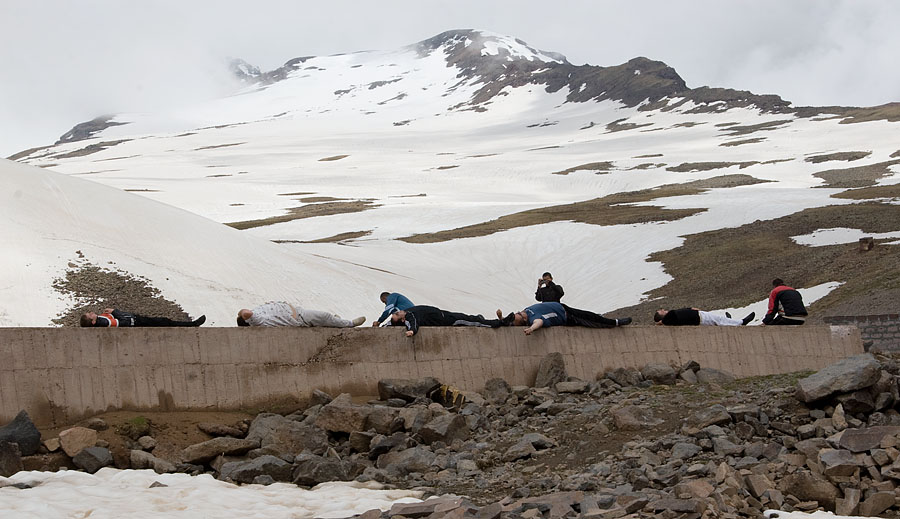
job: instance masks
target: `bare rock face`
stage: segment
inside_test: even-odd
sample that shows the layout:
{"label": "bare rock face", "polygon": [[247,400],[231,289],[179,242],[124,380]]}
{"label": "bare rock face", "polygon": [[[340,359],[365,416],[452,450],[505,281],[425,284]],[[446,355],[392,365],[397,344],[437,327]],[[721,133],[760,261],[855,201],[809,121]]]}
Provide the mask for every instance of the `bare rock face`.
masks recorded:
{"label": "bare rock face", "polygon": [[327,433],[319,427],[306,425],[277,414],[265,413],[257,416],[253,421],[247,434],[247,439],[259,443],[260,448],[269,448],[275,452],[295,455],[307,450],[315,454],[323,454],[328,447],[328,440]]}
{"label": "bare rock face", "polygon": [[12,421],[0,428],[0,441],[5,441],[17,444],[21,455],[28,456],[36,453],[40,446],[40,441],[41,435],[25,410],[21,410]]}
{"label": "bare rock face", "polygon": [[616,427],[621,430],[639,430],[655,426],[663,423],[663,420],[655,417],[649,408],[631,405],[621,407],[611,411]]}
{"label": "bare rock face", "polygon": [[226,437],[221,437],[192,445],[184,449],[182,453],[182,458],[185,463],[195,464],[207,462],[220,455],[240,455],[259,447],[259,441],[246,439],[241,439]]}
{"label": "bare rock face", "polygon": [[18,444],[0,440],[0,477],[9,477],[18,472],[24,469],[21,455]]}
{"label": "bare rock face", "polygon": [[494,404],[500,404],[506,401],[511,394],[511,389],[509,384],[503,378],[494,378],[485,382],[485,386],[482,394],[487,401]]}
{"label": "bare rock face", "polygon": [[426,445],[439,441],[449,444],[458,439],[463,440],[467,438],[469,434],[469,430],[468,425],[464,417],[455,413],[450,413],[436,417],[420,429],[419,434]]}
{"label": "bare rock face", "polygon": [[377,461],[377,467],[393,474],[402,475],[414,472],[426,472],[435,460],[436,456],[432,451],[425,447],[420,446],[398,451],[389,452],[380,456]]}
{"label": "bare rock face", "polygon": [[268,476],[274,481],[290,481],[292,473],[292,465],[280,458],[270,455],[264,455],[248,461],[234,461],[223,464],[219,471],[219,479],[228,479],[240,483],[253,483],[257,477],[264,476]]}
{"label": "bare rock face", "polygon": [[538,388],[545,387],[554,387],[557,383],[566,381],[568,377],[563,357],[561,353],[555,352],[547,355],[543,358],[539,366],[535,381],[534,386]]}
{"label": "bare rock face", "polygon": [[412,402],[418,398],[427,398],[430,390],[441,385],[439,381],[431,376],[419,379],[383,379],[378,381],[378,392],[380,400],[386,401],[392,398],[400,398],[408,402]]}
{"label": "bare rock face", "polygon": [[836,499],[841,496],[840,490],[834,485],[828,481],[819,478],[807,472],[798,472],[798,473],[787,475],[781,482],[779,489],[786,494],[794,495],[802,501],[816,501],[828,510],[833,511],[836,505]]}
{"label": "bare rock face", "polygon": [[95,473],[101,468],[113,465],[114,461],[112,455],[108,449],[100,447],[88,447],[81,450],[77,455],[72,458],[74,465],[80,469],[90,473]]}
{"label": "bare rock face", "polygon": [[93,447],[97,442],[98,438],[98,434],[96,430],[83,427],[76,427],[61,431],[59,437],[62,449],[68,456],[73,457],[77,455],[82,450],[89,447]]}
{"label": "bare rock face", "polygon": [[803,379],[798,382],[796,394],[797,398],[804,402],[812,402],[824,398],[833,394],[853,391],[869,387],[877,383],[881,377],[881,366],[872,354],[867,353],[846,358],[819,371]]}
{"label": "bare rock face", "polygon": [[676,380],[676,373],[674,369],[667,364],[661,363],[649,363],[640,371],[644,379],[649,380],[658,385],[674,385]]}
{"label": "bare rock face", "polygon": [[356,431],[363,431],[367,429],[366,425],[369,415],[372,411],[372,407],[354,404],[350,400],[349,395],[341,395],[328,404],[322,407],[314,422],[316,426],[327,431],[336,432],[344,432],[348,433]]}

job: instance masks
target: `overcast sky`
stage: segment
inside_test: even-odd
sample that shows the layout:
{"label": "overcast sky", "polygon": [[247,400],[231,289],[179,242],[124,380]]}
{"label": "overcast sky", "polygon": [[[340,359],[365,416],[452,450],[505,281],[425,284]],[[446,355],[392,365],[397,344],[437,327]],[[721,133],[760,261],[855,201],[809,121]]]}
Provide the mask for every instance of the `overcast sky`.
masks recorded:
{"label": "overcast sky", "polygon": [[450,29],[482,29],[516,37],[541,50],[560,52],[575,64],[617,65],[639,55],[662,61],[675,68],[690,87],[715,86],[748,90],[760,94],[777,94],[797,105],[845,105],[870,106],[900,100],[900,2],[893,0],[695,0],[676,2],[669,0],[543,0],[450,0],[309,1],[297,0],[0,0],[0,156],[53,142],[75,124],[102,114],[124,111],[150,111],[224,94],[229,88],[225,57],[240,57],[269,71],[294,57],[402,47]]}

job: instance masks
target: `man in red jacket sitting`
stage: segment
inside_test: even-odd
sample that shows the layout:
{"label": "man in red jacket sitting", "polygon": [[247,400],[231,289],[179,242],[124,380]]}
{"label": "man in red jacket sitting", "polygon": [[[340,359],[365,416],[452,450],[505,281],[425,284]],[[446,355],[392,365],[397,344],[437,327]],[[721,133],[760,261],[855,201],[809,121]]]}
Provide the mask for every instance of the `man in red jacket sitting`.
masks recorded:
{"label": "man in red jacket sitting", "polygon": [[808,314],[800,294],[797,290],[784,284],[783,280],[777,278],[772,281],[773,288],[769,296],[768,311],[762,322],[766,325],[803,325]]}

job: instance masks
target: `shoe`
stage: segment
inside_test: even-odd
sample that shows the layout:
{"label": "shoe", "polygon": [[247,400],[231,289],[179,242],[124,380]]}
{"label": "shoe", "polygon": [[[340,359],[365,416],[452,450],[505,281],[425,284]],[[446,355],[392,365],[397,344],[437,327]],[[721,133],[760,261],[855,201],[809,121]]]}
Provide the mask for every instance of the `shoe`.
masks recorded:
{"label": "shoe", "polygon": [[751,312],[750,314],[745,317],[742,321],[742,325],[746,325],[752,321],[755,317],[755,312]]}
{"label": "shoe", "polygon": [[632,322],[632,318],[628,317],[624,318],[618,319],[616,319],[616,326],[622,326],[630,324]]}
{"label": "shoe", "polygon": [[497,309],[496,312],[497,318],[502,320],[503,318],[503,314],[501,309]]}
{"label": "shoe", "polygon": [[354,327],[362,325],[366,320],[365,316],[361,316],[351,320],[351,322]]}
{"label": "shoe", "polygon": [[725,312],[725,316],[728,318],[732,318],[731,314],[729,312]]}
{"label": "shoe", "polygon": [[195,327],[199,327],[200,326],[206,321],[206,316],[202,314],[199,318],[191,322],[191,326]]}

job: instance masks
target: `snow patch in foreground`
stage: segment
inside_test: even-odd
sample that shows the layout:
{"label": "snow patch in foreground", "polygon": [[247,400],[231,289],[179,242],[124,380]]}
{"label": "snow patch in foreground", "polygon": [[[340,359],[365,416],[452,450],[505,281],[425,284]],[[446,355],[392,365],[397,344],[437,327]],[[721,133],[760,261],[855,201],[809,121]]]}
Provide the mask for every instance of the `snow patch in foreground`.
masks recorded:
{"label": "snow patch in foreground", "polygon": [[[803,299],[804,304],[807,308],[816,301],[824,297],[835,289],[844,284],[843,282],[829,282],[807,288],[797,288]],[[735,318],[739,319],[753,311],[756,315],[753,324],[758,324],[768,311],[768,296],[764,299],[740,308],[728,308],[715,312],[720,313],[729,312]]]}
{"label": "snow patch in foreground", "polygon": [[768,510],[764,512],[765,519],[863,519],[859,516],[851,516],[835,515],[834,513],[825,511],[818,511],[810,513],[798,512],[784,512],[776,510]]}
{"label": "snow patch in foreground", "polygon": [[[790,237],[792,240],[801,245],[818,246],[836,245],[857,242],[860,238],[867,237],[871,237],[875,239],[879,239],[900,238],[900,231],[881,233],[866,233],[860,229],[844,228],[828,228],[824,229],[818,229],[809,234]],[[885,244],[900,244],[900,242],[889,242]]]}
{"label": "snow patch in foreground", "polygon": [[[129,517],[137,519],[214,517],[218,518],[265,519],[292,518],[332,518],[349,517],[376,508],[387,511],[394,503],[419,502],[422,492],[406,490],[384,490],[376,483],[367,484],[338,482],[323,483],[309,490],[288,483],[277,483],[270,485],[236,485],[219,481],[208,475],[192,476],[185,474],[158,474],[151,470],[124,470],[104,468],[93,474],[76,471],[45,472],[35,471],[22,471],[9,478],[0,477],[1,484],[25,483],[38,486],[28,489],[0,488],[0,510],[4,511],[3,516],[21,519],[48,519],[78,517],[106,518],[111,517]],[[149,488],[155,481],[168,486]]]}

